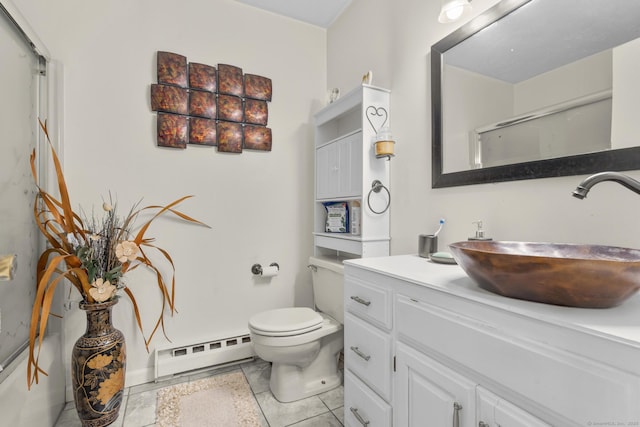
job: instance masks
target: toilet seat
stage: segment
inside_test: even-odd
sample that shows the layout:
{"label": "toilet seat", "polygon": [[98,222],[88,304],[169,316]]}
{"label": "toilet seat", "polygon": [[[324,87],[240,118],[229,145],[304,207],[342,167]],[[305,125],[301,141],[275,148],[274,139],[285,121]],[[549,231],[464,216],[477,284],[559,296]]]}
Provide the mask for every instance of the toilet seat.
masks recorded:
{"label": "toilet seat", "polygon": [[282,337],[302,334],[313,331],[322,327],[323,322],[323,318],[318,312],[306,307],[293,307],[271,310],[259,313],[251,317],[249,321],[249,326],[252,331],[259,335],[278,337]]}

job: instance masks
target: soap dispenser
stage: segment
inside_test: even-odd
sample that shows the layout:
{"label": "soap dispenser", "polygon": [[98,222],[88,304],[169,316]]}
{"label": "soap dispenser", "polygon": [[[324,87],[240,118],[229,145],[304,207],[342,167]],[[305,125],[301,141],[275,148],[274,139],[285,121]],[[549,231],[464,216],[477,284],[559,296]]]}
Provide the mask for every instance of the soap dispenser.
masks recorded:
{"label": "soap dispenser", "polygon": [[476,224],[477,224],[477,229],[474,236],[468,238],[469,241],[489,241],[493,240],[492,238],[488,237],[485,236],[485,232],[483,229],[483,224],[482,220],[478,220],[471,223]]}

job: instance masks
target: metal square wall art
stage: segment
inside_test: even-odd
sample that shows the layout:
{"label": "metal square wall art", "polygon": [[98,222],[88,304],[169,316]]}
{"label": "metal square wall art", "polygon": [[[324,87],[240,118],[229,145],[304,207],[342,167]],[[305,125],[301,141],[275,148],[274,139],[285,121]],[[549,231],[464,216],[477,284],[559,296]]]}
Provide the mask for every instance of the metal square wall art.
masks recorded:
{"label": "metal square wall art", "polygon": [[217,130],[216,121],[208,119],[195,117],[191,117],[189,120],[189,143],[191,144],[217,146]]}
{"label": "metal square wall art", "polygon": [[242,153],[243,138],[242,125],[238,123],[219,121],[217,126],[218,142],[218,151],[223,152],[238,153]]}
{"label": "metal square wall art", "polygon": [[244,114],[242,98],[234,96],[219,94],[218,97],[218,119],[223,120],[237,122],[243,122]]}
{"label": "metal square wall art", "polygon": [[157,75],[158,83],[161,84],[175,85],[181,87],[187,87],[187,57],[173,53],[159,51],[157,55]]}
{"label": "metal square wall art", "polygon": [[163,147],[180,148],[186,148],[187,140],[188,118],[185,116],[172,114],[158,113],[157,125],[158,141],[158,145]]}
{"label": "metal square wall art", "polygon": [[188,111],[188,93],[187,89],[167,85],[155,84],[151,84],[151,106],[153,111],[160,111],[186,115]]}
{"label": "metal square wall art", "polygon": [[244,96],[243,72],[241,68],[235,66],[224,64],[218,64],[218,89],[219,93],[237,96]]}
{"label": "metal square wall art", "polygon": [[272,93],[272,84],[271,79],[264,77],[256,75],[250,74],[245,74],[244,76],[245,96],[248,98],[258,99],[260,100],[271,101]]}
{"label": "metal square wall art", "polygon": [[195,90],[191,90],[189,93],[189,115],[214,119],[216,118],[217,107],[216,100],[216,94],[210,92]]}
{"label": "metal square wall art", "polygon": [[218,146],[218,152],[241,153],[244,148],[251,150],[271,151],[272,143],[272,131],[268,126],[268,103],[272,98],[272,82],[269,78],[253,74],[243,74],[242,68],[227,64],[210,65],[194,62],[189,63],[185,56],[173,52],[157,51],[157,83],[151,83],[151,110],[157,112],[157,146],[186,149],[187,144],[209,146]]}
{"label": "metal square wall art", "polygon": [[244,145],[246,149],[260,150],[265,151],[271,151],[272,139],[271,129],[263,126],[245,125],[243,129],[244,133]]}
{"label": "metal square wall art", "polygon": [[188,68],[189,72],[189,87],[203,90],[211,92],[217,92],[217,76],[215,67],[203,64],[195,63],[190,63]]}
{"label": "metal square wall art", "polygon": [[268,121],[268,109],[267,102],[259,100],[252,99],[246,98],[244,104],[244,119],[245,123],[261,125],[266,126]]}

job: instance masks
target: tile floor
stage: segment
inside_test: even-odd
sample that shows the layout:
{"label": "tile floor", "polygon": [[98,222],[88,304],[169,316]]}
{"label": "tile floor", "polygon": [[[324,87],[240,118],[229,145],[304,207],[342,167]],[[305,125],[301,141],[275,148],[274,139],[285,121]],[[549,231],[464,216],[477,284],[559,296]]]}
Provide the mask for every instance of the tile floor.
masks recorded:
{"label": "tile floor", "polygon": [[[270,363],[257,359],[256,360],[232,366],[173,377],[157,383],[149,383],[131,387],[125,389],[125,396],[118,418],[112,427],[151,427],[155,426],[156,401],[157,391],[162,388],[179,383],[193,381],[228,372],[242,370],[252,390],[255,400],[261,411],[262,417],[262,427],[283,427],[287,426],[304,427],[339,427],[343,425],[343,386],[327,392],[291,403],[280,403],[273,396],[269,388]],[[74,405],[71,401],[66,406],[54,427],[82,427],[75,411]]]}

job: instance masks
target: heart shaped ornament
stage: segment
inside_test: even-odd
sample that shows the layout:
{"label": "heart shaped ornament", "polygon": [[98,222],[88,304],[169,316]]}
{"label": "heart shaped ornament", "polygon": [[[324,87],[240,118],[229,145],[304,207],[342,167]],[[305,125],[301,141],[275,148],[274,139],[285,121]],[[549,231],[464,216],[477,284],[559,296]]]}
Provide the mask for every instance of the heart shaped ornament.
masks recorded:
{"label": "heart shaped ornament", "polygon": [[369,106],[366,110],[366,117],[376,134],[387,122],[388,118],[388,114],[385,108],[381,107]]}

